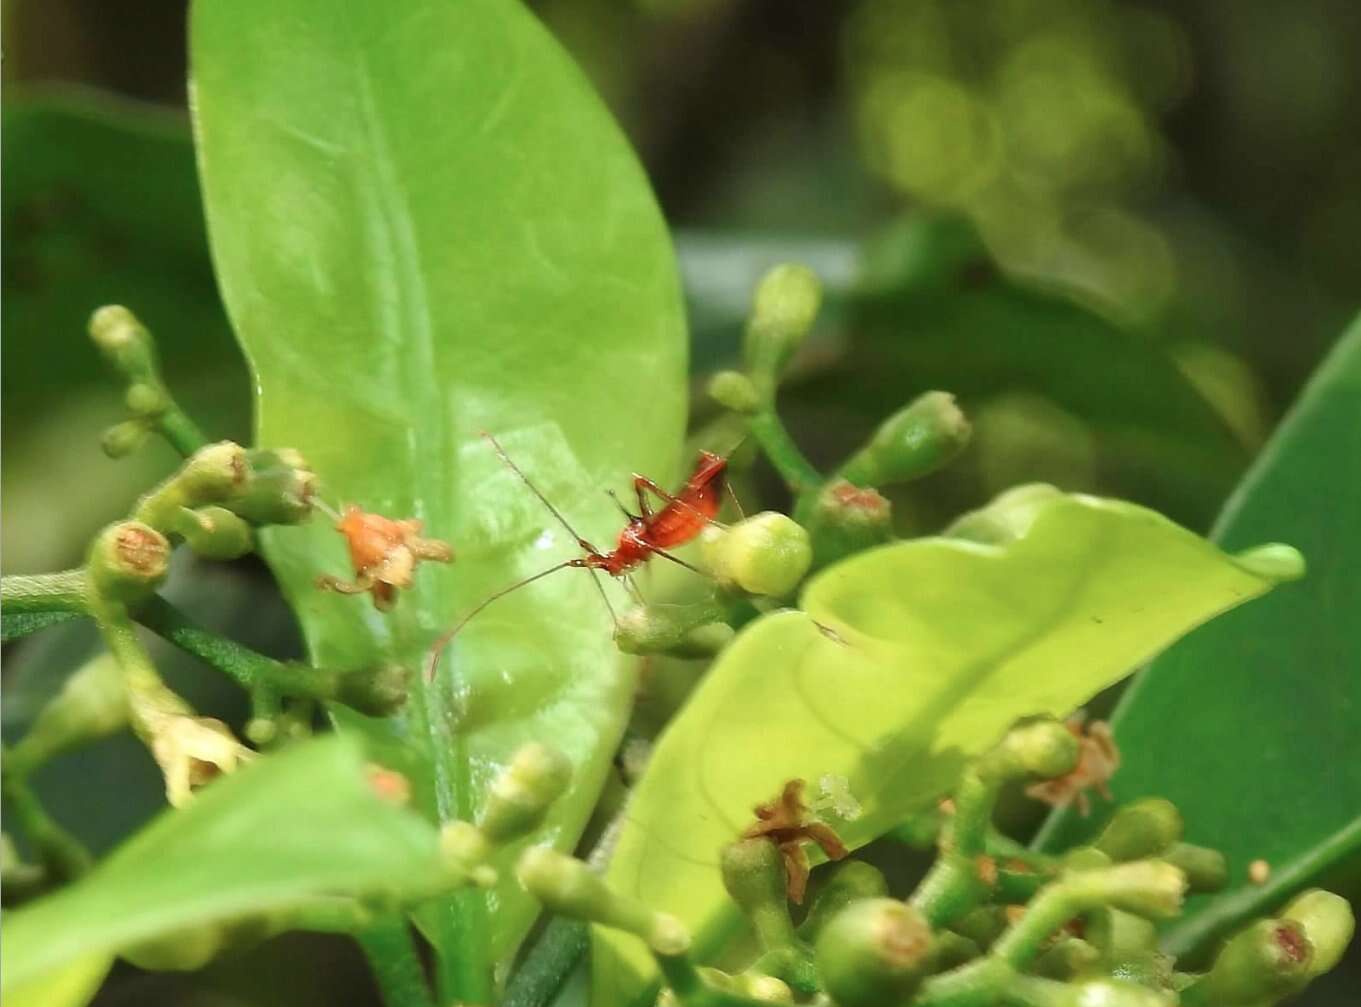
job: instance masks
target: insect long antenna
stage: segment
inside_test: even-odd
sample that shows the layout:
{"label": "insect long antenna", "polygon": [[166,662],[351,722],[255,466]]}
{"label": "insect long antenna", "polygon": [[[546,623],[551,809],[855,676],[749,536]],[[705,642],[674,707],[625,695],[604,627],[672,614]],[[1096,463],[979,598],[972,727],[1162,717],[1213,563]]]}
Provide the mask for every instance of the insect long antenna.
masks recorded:
{"label": "insect long antenna", "polygon": [[740,520],[745,520],[746,516],[745,512],[730,482],[725,481],[724,486],[727,493],[733,504],[737,510]]}
{"label": "insect long antenna", "polygon": [[443,651],[468,622],[496,601],[515,591],[564,568],[580,565],[577,559],[565,561],[507,586],[486,597],[435,641],[426,673],[426,681],[430,682],[434,680]]}
{"label": "insect long antenna", "polygon": [[482,430],[481,435],[488,440],[503,463],[518,476],[546,508],[581,546],[594,554],[596,549],[580,536],[562,514],[544,495],[510,457],[492,434]]}

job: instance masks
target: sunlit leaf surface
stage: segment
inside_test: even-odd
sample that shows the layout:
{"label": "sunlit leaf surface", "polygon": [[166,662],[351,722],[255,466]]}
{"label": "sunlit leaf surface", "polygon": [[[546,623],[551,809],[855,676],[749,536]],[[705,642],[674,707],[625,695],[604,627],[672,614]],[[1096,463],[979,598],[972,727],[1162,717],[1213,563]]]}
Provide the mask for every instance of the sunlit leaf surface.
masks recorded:
{"label": "sunlit leaf surface", "polygon": [[[713,954],[734,924],[717,870],[717,851],[740,832],[755,803],[773,797],[787,778],[805,778],[814,792],[827,773],[844,777],[864,813],[852,822],[833,822],[851,847],[862,845],[951,787],[962,761],[990,744],[1017,718],[1042,713],[1063,716],[1201,622],[1270,588],[1277,579],[1299,573],[1299,557],[1289,547],[1271,546],[1236,559],[1160,516],[1137,506],[1034,486],[1019,489],[957,523],[953,536],[902,542],[860,554],[814,577],[802,594],[801,610],[767,616],[745,631],[722,656],[660,741],[634,799],[608,876],[612,883],[658,909],[674,912],[695,929],[700,955]],[[641,943],[603,930],[595,935],[595,1004],[636,1003],[650,966]]]}

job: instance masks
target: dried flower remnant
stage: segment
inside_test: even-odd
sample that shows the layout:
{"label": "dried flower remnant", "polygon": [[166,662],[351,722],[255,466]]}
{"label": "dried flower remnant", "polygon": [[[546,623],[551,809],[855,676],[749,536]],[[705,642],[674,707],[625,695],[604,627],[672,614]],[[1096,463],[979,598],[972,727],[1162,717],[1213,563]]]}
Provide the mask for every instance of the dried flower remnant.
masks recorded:
{"label": "dried flower remnant", "polygon": [[797,905],[802,902],[811,868],[804,846],[805,841],[815,842],[831,860],[841,860],[849,851],[831,827],[817,819],[803,800],[804,780],[788,780],[777,800],[757,805],[754,809],[757,821],[743,831],[742,838],[769,838],[778,848],[785,864],[788,898]]}
{"label": "dried flower remnant", "polygon": [[1094,721],[1084,726],[1085,715],[1079,714],[1068,721],[1067,727],[1079,741],[1080,747],[1078,761],[1073,771],[1063,776],[1033,784],[1025,789],[1027,795],[1059,809],[1076,802],[1080,814],[1085,817],[1090,813],[1090,800],[1086,791],[1094,787],[1108,801],[1112,796],[1107,784],[1121,764],[1120,755],[1108,724],[1103,721]]}
{"label": "dried flower remnant", "polygon": [[345,594],[371,593],[377,610],[388,611],[395,605],[398,589],[411,588],[415,567],[419,561],[451,562],[454,550],[443,540],[422,538],[423,522],[417,519],[395,520],[348,505],[336,525],[336,529],[345,537],[356,579],[351,582],[327,575],[320,576],[315,583],[319,588]]}

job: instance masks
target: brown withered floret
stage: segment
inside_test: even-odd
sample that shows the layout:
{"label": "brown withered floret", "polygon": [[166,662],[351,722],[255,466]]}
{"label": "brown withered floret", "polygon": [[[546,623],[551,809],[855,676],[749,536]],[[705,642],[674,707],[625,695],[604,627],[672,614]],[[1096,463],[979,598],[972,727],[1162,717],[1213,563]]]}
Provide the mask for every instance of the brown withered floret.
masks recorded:
{"label": "brown withered floret", "polygon": [[326,574],[316,580],[318,588],[345,594],[370,593],[377,610],[388,611],[395,605],[398,589],[410,588],[416,564],[422,560],[449,562],[454,558],[452,548],[443,540],[422,538],[423,522],[417,519],[395,520],[348,505],[335,527],[345,537],[355,577],[352,583]]}
{"label": "brown withered floret", "polygon": [[797,904],[802,902],[811,868],[804,846],[805,841],[815,842],[830,860],[841,860],[849,852],[831,827],[815,818],[803,800],[804,780],[796,779],[787,782],[778,798],[773,801],[756,805],[754,810],[757,821],[742,832],[742,838],[769,838],[778,847],[785,865],[787,894],[790,900]]}
{"label": "brown withered floret", "polygon": [[1067,727],[1079,740],[1079,757],[1075,768],[1064,776],[1036,783],[1026,788],[1026,795],[1060,809],[1075,801],[1080,814],[1084,817],[1090,813],[1090,801],[1085,791],[1094,787],[1108,801],[1112,796],[1108,786],[1109,781],[1121,764],[1121,757],[1108,724],[1102,721],[1094,721],[1084,727],[1084,716],[1080,714],[1068,721]]}

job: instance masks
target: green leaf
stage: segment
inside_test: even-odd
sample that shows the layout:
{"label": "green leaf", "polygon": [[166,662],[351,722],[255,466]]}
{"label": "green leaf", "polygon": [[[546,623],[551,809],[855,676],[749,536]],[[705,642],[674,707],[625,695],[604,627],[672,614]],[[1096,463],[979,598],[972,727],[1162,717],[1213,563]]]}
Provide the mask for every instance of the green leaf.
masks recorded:
{"label": "green leaf", "polygon": [[[1166,935],[1166,944],[1178,954],[1201,949],[1248,918],[1268,911],[1339,864],[1361,855],[1361,747],[1356,728],[1361,701],[1361,625],[1356,618],[1357,576],[1361,557],[1361,322],[1356,322],[1323,364],[1227,506],[1213,536],[1228,549],[1268,534],[1287,538],[1309,557],[1310,574],[1301,584],[1204,628],[1169,650],[1134,682],[1112,719],[1124,761],[1111,786],[1117,800],[1158,793],[1177,803],[1185,819],[1187,840],[1223,850],[1229,861],[1232,885],[1219,897],[1196,900]],[[1085,821],[1070,813],[1055,814],[1040,840],[1053,849],[1077,840],[1101,826],[1100,815]],[[1246,868],[1259,857],[1271,866],[1270,879],[1261,886],[1248,882]]]}
{"label": "green leaf", "polygon": [[[673,474],[685,416],[685,348],[682,309],[670,242],[645,178],[623,138],[574,65],[515,0],[415,0],[400,7],[315,0],[241,0],[195,4],[191,34],[196,120],[211,239],[225,301],[257,377],[258,441],[300,449],[323,478],[326,498],[396,517],[416,517],[458,551],[453,567],[423,566],[391,615],[379,615],[366,599],[323,594],[312,587],[318,572],[345,573],[343,542],[322,523],[268,535],[265,551],[298,613],[314,660],[343,666],[387,658],[422,667],[433,639],[490,592],[579,553],[578,547],[477,435],[490,430],[584,536],[608,545],[620,522],[603,489],[625,490],[632,470],[665,480]],[[533,840],[572,846],[602,784],[634,690],[635,667],[612,646],[610,620],[587,573],[570,570],[498,603],[457,638],[434,685],[418,688],[405,715],[384,723],[341,717],[414,766],[421,803],[440,819],[473,815],[489,780],[523,741],[543,739],[562,749],[575,765],[574,786]],[[488,921],[483,893],[467,893],[433,923],[435,944],[480,966],[480,940],[497,960],[509,956],[538,910],[506,873]]]}
{"label": "green leaf", "polygon": [[[1015,490],[958,523],[954,536],[901,542],[857,555],[812,578],[802,594],[801,609],[766,616],[742,633],[716,663],[680,715],[663,735],[635,794],[607,878],[658,910],[673,912],[694,929],[700,956],[715,954],[734,925],[716,868],[717,851],[751,820],[753,804],[770,798],[791,778],[808,779],[812,798],[826,774],[845,777],[864,814],[836,827],[851,847],[862,845],[951,788],[963,761],[987,747],[1017,718],[1043,713],[1062,717],[1197,624],[1269,589],[1280,576],[1299,572],[1299,557],[1287,547],[1271,546],[1235,559],[1155,513],[1133,505],[1035,487]],[[604,930],[595,936],[595,1003],[632,1004],[650,967],[640,943]]]}
{"label": "green leaf", "polygon": [[6,915],[0,981],[7,1002],[12,988],[23,988],[99,955],[109,955],[148,939],[239,918],[291,909],[323,896],[376,894],[427,879],[438,866],[438,838],[434,829],[414,813],[380,800],[370,787],[356,746],[338,737],[298,745],[209,786],[184,810],[166,811],[74,885]]}
{"label": "green leaf", "polygon": [[102,952],[74,959],[56,970],[20,984],[7,985],[5,991],[6,1007],[82,1007],[93,999],[113,963],[112,957]]}

